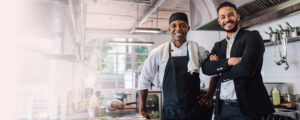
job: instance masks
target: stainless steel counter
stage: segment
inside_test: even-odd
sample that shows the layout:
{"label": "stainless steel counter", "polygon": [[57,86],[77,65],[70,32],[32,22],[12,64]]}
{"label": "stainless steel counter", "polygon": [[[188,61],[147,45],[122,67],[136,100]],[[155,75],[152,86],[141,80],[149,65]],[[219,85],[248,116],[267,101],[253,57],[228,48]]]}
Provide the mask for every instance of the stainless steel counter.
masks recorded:
{"label": "stainless steel counter", "polygon": [[[145,118],[139,115],[135,109],[131,110],[121,111],[112,111],[106,112],[104,116],[98,117],[93,118],[92,120],[130,120],[128,119],[133,120],[146,120]],[[85,113],[77,113],[71,114],[66,117],[67,120],[90,120],[88,112],[83,112]]]}
{"label": "stainless steel counter", "polygon": [[297,111],[295,110],[291,110],[285,109],[275,108],[275,111],[277,112],[273,113],[276,117],[276,114],[278,116],[282,116],[291,118],[297,120],[298,116],[297,115]]}

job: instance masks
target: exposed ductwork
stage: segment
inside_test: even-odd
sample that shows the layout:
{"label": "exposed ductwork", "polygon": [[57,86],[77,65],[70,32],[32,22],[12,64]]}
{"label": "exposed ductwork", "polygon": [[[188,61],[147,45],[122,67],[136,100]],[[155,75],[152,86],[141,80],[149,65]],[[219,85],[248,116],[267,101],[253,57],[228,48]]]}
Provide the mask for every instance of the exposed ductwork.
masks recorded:
{"label": "exposed ductwork", "polygon": [[[296,0],[245,0],[241,1],[233,0],[205,0],[201,1],[195,0],[191,0],[191,26],[193,30],[221,30],[217,22],[217,12],[216,10],[219,4],[223,2],[228,1],[233,3],[237,6],[241,19],[240,23],[242,27],[249,27],[258,24],[276,19],[292,13],[296,12],[300,10],[300,1]],[[203,7],[205,6],[210,6],[207,8]]]}
{"label": "exposed ductwork", "polygon": [[138,27],[140,26],[153,14],[164,1],[165,0],[157,0],[153,6],[153,7],[150,8],[146,13],[141,20],[137,21],[137,22],[136,26],[133,26],[132,30],[130,31],[134,31],[135,27]]}

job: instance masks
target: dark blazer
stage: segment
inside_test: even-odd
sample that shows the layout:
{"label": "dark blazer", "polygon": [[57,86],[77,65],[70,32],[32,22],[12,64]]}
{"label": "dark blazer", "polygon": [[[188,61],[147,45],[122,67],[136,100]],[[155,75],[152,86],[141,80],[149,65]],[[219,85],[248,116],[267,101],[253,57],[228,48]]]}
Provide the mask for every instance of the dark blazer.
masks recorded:
{"label": "dark blazer", "polygon": [[265,49],[263,41],[258,31],[251,31],[240,29],[236,36],[230,52],[230,57],[242,57],[242,61],[236,65],[228,68],[227,63],[226,54],[227,42],[225,39],[221,41],[216,42],[210,54],[215,54],[219,57],[219,61],[210,61],[209,57],[203,62],[202,69],[203,73],[209,75],[213,75],[221,73],[219,77],[216,94],[217,96],[215,113],[219,114],[220,85],[222,80],[233,79],[237,97],[238,102],[240,106],[242,112],[250,116],[256,116],[266,115],[274,112],[274,108],[271,102],[263,82],[261,74],[262,64],[263,60],[263,56]]}

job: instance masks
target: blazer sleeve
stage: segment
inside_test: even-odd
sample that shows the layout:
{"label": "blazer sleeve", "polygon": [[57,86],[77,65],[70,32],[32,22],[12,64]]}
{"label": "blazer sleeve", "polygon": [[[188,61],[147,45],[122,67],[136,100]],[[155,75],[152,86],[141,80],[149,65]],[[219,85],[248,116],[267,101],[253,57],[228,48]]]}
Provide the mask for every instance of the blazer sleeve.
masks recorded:
{"label": "blazer sleeve", "polygon": [[220,42],[216,42],[214,46],[207,58],[206,58],[202,64],[202,72],[207,75],[212,75],[219,74],[219,73],[224,71],[228,69],[227,62],[228,64],[228,60],[226,59],[221,59],[217,61],[210,61],[209,58],[210,55],[215,54],[220,58],[220,56],[217,51],[219,48],[220,50]]}
{"label": "blazer sleeve", "polygon": [[246,77],[250,76],[256,72],[256,69],[257,67],[260,63],[263,57],[263,56],[265,49],[262,37],[261,36],[258,31],[251,31],[247,33],[249,34],[245,34],[244,39],[246,40],[245,43],[245,48],[242,57],[242,61],[229,69],[226,71],[221,72],[221,78],[219,79],[232,79],[237,78]]}

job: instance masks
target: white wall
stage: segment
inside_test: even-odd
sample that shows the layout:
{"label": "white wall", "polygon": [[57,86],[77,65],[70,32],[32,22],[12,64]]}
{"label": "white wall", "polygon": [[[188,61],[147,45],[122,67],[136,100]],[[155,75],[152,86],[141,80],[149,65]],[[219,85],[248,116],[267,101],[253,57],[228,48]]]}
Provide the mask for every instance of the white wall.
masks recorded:
{"label": "white wall", "polygon": [[[206,50],[211,51],[211,50],[214,45],[214,43],[223,39],[225,35],[225,32],[213,31],[190,31],[187,38],[188,40],[192,40],[198,42],[200,46],[203,46]],[[206,88],[209,86],[209,82],[210,78],[209,76],[202,74],[202,72],[200,72],[200,78],[202,83],[200,84],[204,83]]]}
{"label": "white wall", "polygon": [[[300,87],[296,87],[300,85],[300,55],[300,41],[296,42],[288,43],[288,54],[287,56],[288,62],[290,66],[288,70],[286,71],[283,69],[284,65],[278,66],[273,62],[275,60],[273,59],[274,53],[274,48],[273,46],[267,47],[266,48],[264,56],[263,68],[262,71],[264,82],[287,82],[290,88],[289,91],[291,93],[300,94]],[[284,27],[286,27],[285,23],[283,22],[288,22],[293,26],[299,26],[300,28],[300,13],[292,15],[273,21],[263,24],[251,27],[250,30],[258,30],[264,39],[268,39],[268,35],[263,32],[265,31],[269,32],[268,26],[269,28],[269,26],[275,29],[279,29],[278,24],[280,24]]]}

